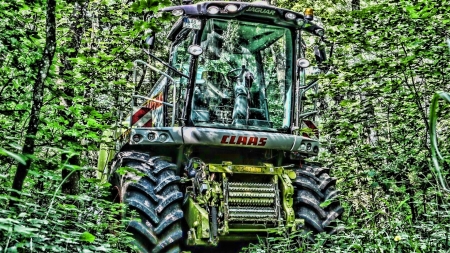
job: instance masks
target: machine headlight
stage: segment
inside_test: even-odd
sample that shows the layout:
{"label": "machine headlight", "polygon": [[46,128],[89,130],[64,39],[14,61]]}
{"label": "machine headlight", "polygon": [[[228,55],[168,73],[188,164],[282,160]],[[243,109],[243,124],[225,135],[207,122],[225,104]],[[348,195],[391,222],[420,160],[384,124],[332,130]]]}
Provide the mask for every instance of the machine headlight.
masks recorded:
{"label": "machine headlight", "polygon": [[172,11],[172,14],[175,16],[182,16],[184,14],[184,10],[182,9],[176,9]]}
{"label": "machine headlight", "polygon": [[188,52],[191,54],[195,56],[199,56],[198,55],[202,54],[203,50],[200,46],[196,45],[191,45],[190,47],[189,45]]}
{"label": "machine headlight", "polygon": [[138,134],[134,134],[132,138],[135,143],[136,141],[136,143],[141,141],[142,135]]}
{"label": "machine headlight", "polygon": [[214,15],[220,12],[220,9],[216,6],[210,6],[207,10],[208,13]]}
{"label": "machine headlight", "polygon": [[162,142],[165,142],[168,138],[167,134],[163,133],[159,136],[159,140]]}
{"label": "machine headlight", "polygon": [[289,20],[293,20],[297,17],[296,16],[295,14],[291,12],[287,12],[285,15],[285,18]]}
{"label": "machine headlight", "polygon": [[307,143],[306,148],[308,151],[311,151],[312,147],[312,144],[311,143]]}
{"label": "machine headlight", "polygon": [[300,150],[305,151],[306,149],[306,145],[304,143],[300,145]]}
{"label": "machine headlight", "polygon": [[310,62],[308,60],[304,58],[301,58],[297,60],[297,66],[298,66],[302,68],[306,68],[310,66]]}
{"label": "machine headlight", "polygon": [[306,22],[302,19],[300,18],[296,20],[298,26],[303,26],[305,23]]}
{"label": "machine headlight", "polygon": [[314,154],[315,153],[318,153],[319,151],[319,147],[317,146],[316,145],[313,149]]}
{"label": "machine headlight", "polygon": [[229,5],[225,6],[225,10],[230,13],[233,13],[237,11],[238,10],[238,6],[237,6],[233,4],[227,4]]}
{"label": "machine headlight", "polygon": [[151,141],[155,140],[156,138],[156,133],[154,132],[150,132],[148,135],[148,139]]}
{"label": "machine headlight", "polygon": [[322,36],[324,35],[324,30],[322,29],[316,29],[315,31],[317,35]]}

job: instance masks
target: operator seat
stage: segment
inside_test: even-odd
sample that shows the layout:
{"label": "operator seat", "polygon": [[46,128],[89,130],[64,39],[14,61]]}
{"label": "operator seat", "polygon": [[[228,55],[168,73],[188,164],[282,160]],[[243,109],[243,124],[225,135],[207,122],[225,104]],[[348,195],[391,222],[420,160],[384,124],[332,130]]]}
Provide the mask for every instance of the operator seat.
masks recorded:
{"label": "operator seat", "polygon": [[257,90],[255,91],[251,91],[250,93],[249,114],[249,119],[266,120],[267,120],[266,113],[266,104],[265,106],[266,101],[264,95],[264,94],[261,90]]}
{"label": "operator seat", "polygon": [[[209,122],[214,116],[218,117],[220,122],[226,123],[231,120],[231,116],[225,116],[231,114],[232,105],[230,105],[231,101],[231,93],[227,84],[227,81],[223,73],[212,71],[203,71],[201,75],[201,79],[197,79],[195,89],[194,87],[193,108],[193,120],[199,122]],[[218,114],[218,116],[213,114]]]}

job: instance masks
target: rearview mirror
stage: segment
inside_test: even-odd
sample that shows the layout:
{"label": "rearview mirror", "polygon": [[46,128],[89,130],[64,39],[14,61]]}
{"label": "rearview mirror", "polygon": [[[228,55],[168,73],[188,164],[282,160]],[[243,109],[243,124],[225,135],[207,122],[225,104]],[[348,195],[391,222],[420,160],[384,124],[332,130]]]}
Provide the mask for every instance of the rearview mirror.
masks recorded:
{"label": "rearview mirror", "polygon": [[149,47],[149,49],[154,49],[154,46],[156,41],[156,37],[154,33],[153,33],[145,39],[145,45],[146,43]]}
{"label": "rearview mirror", "polygon": [[319,64],[319,65],[326,61],[327,59],[325,47],[323,45],[319,46],[315,45],[317,46],[314,46],[314,53],[316,60]]}

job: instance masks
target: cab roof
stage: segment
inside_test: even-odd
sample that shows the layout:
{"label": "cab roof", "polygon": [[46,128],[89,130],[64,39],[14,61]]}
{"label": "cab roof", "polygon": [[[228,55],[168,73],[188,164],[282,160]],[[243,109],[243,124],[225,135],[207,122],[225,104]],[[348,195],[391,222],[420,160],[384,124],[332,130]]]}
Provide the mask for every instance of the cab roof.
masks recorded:
{"label": "cab roof", "polygon": [[[300,13],[270,5],[266,1],[250,2],[216,1],[212,2],[201,2],[193,4],[174,6],[161,9],[161,12],[171,12],[175,10],[183,10],[182,17],[195,18],[209,18],[234,19],[262,23],[296,29],[303,27],[303,29],[312,34],[319,36],[321,35],[317,32],[324,29],[313,22],[306,19],[303,13]],[[219,12],[216,14],[207,13],[208,7],[215,6],[219,8]],[[238,9],[233,12],[227,11],[226,5],[235,5]],[[177,22],[173,28],[171,34],[182,27],[177,28],[177,25],[181,25],[181,22]],[[290,13],[291,19],[286,18],[286,13]],[[293,18],[292,13],[296,16]]]}

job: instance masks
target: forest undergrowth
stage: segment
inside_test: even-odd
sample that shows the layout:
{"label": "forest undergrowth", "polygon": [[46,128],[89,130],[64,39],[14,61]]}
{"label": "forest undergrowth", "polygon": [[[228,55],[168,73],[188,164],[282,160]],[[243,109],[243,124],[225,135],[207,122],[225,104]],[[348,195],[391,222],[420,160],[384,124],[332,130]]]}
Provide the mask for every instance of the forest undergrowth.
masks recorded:
{"label": "forest undergrowth", "polygon": [[[332,71],[321,77],[320,111],[322,154],[316,160],[331,168],[341,194],[339,200],[345,211],[337,225],[344,228],[340,233],[312,235],[301,231],[284,235],[269,235],[243,249],[247,253],[298,252],[450,252],[450,197],[441,188],[431,166],[428,111],[432,95],[437,91],[450,91],[450,54],[447,44],[450,28],[450,4],[447,0],[397,1],[382,0],[378,1],[360,0],[294,1],[276,0],[277,6],[301,12],[311,6],[326,30],[327,38],[333,46],[333,57],[328,61]],[[126,252],[131,239],[124,226],[122,211],[124,207],[109,200],[110,185],[97,178],[96,160],[103,133],[118,119],[116,112],[133,89],[130,83],[132,61],[143,57],[141,35],[150,29],[157,33],[160,42],[154,51],[156,55],[167,60],[167,44],[164,38],[173,19],[164,15],[154,19],[148,19],[153,12],[172,3],[168,1],[55,1],[55,54],[43,83],[38,127],[36,135],[27,135],[27,128],[35,102],[34,89],[39,77],[38,69],[47,41],[47,1],[4,0],[0,4],[0,252]],[[448,178],[450,146],[447,141],[450,137],[449,105],[443,105],[438,112],[437,133],[443,158],[444,177]],[[18,164],[29,165],[22,192],[13,192],[12,187]],[[34,143],[34,154],[21,154],[26,138]],[[159,77],[155,74],[150,74],[155,81]]]}

